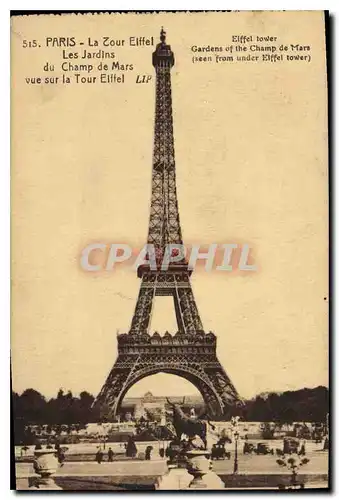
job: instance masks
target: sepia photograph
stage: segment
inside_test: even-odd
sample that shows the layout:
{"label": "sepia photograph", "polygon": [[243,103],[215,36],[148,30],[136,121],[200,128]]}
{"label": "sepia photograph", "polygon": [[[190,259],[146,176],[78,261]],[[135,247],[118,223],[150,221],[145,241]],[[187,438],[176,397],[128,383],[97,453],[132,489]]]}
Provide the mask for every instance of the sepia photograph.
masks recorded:
{"label": "sepia photograph", "polygon": [[329,294],[328,11],[73,12],[29,14],[11,11],[11,356],[12,452],[15,477],[12,489],[28,491],[251,491],[330,490]]}

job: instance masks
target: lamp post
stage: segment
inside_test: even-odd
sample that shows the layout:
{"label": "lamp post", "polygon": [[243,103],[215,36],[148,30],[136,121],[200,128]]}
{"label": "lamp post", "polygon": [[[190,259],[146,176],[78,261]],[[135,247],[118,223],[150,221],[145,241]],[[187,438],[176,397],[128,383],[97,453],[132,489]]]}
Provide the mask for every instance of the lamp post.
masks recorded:
{"label": "lamp post", "polygon": [[234,463],[233,474],[237,474],[238,472],[238,444],[239,436],[238,427],[238,423],[240,418],[241,417],[237,416],[231,418],[231,423],[233,436],[235,441],[235,450]]}
{"label": "lamp post", "polygon": [[236,431],[234,432],[235,444],[235,452],[234,465],[233,474],[237,474],[238,472],[238,443],[239,435],[238,431]]}

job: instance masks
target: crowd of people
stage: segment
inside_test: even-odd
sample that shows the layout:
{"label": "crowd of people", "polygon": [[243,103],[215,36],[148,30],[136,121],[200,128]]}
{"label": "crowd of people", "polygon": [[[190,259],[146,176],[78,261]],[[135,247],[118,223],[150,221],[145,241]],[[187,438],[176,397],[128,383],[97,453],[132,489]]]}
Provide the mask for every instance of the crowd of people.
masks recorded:
{"label": "crowd of people", "polygon": [[[96,454],[96,460],[99,465],[103,460],[104,462],[104,456],[105,454],[103,450],[99,447],[99,448]],[[113,462],[114,453],[111,447],[110,446],[107,452],[107,461],[109,462]]]}
{"label": "crowd of people", "polygon": [[[124,443],[125,453],[126,457],[133,458],[137,458],[138,451],[132,434],[128,439],[127,443]],[[96,453],[95,458],[98,464],[102,463],[105,459],[105,452],[100,446]],[[151,460],[151,456],[153,448],[152,446],[147,446],[145,450],[144,457],[142,457],[146,460]],[[113,462],[114,453],[111,447],[109,447],[107,453],[107,462]]]}

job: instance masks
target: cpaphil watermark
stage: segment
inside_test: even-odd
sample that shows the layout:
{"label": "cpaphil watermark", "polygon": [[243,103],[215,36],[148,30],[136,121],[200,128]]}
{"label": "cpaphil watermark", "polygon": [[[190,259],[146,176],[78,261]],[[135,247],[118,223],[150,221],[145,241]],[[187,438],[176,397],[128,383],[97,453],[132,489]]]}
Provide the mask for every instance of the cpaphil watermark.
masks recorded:
{"label": "cpaphil watermark", "polygon": [[167,271],[171,266],[184,265],[190,270],[203,267],[205,271],[214,271],[231,272],[237,270],[251,272],[257,271],[257,267],[253,260],[250,246],[246,244],[239,245],[234,243],[186,246],[181,244],[168,244],[162,250],[151,244],[146,244],[139,250],[122,243],[114,244],[98,243],[88,244],[81,253],[80,262],[81,268],[85,271],[90,272],[113,271],[119,265],[129,266],[133,270],[137,270],[139,266],[147,265],[152,271]]}

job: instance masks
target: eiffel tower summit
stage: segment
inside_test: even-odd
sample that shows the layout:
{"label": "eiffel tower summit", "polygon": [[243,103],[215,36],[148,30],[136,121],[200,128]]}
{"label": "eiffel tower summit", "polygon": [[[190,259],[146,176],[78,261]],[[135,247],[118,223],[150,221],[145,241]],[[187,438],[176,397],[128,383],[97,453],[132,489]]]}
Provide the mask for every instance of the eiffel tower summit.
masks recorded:
{"label": "eiffel tower summit", "polygon": [[[241,399],[218,359],[216,354],[217,338],[213,332],[205,332],[194,296],[190,281],[191,271],[185,258],[169,264],[165,271],[161,265],[162,259],[169,245],[183,245],[178,208],[172,112],[171,69],[174,64],[174,55],[170,46],[166,42],[166,34],[162,28],[160,35],[160,40],[152,57],[152,61],[156,75],[156,93],[151,203],[148,236],[148,244],[154,245],[157,266],[152,266],[146,262],[138,267],[137,274],[141,281],[140,289],[129,332],[117,335],[118,357],[94,403],[113,416],[117,413],[127,391],[137,382],[145,377],[161,372],[177,375],[191,382],[200,392],[204,400],[209,416],[215,418],[228,418],[234,407],[241,403]],[[150,321],[155,296],[172,296],[178,331],[172,335],[166,331],[162,336],[158,332],[150,333]]]}

